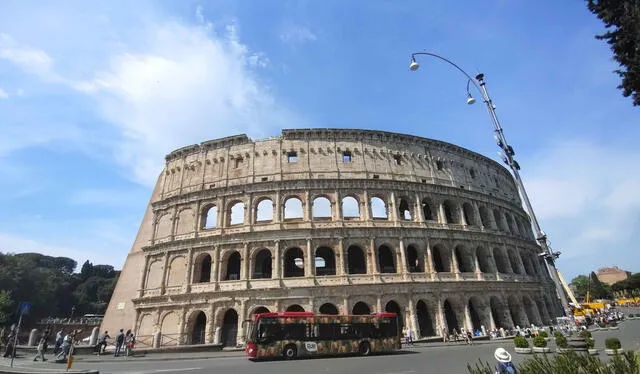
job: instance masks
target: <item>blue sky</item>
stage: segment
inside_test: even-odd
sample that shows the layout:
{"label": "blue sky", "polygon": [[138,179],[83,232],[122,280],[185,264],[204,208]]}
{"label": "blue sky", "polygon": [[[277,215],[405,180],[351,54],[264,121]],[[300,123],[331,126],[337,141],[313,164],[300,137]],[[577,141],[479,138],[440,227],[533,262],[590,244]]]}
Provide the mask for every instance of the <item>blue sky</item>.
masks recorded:
{"label": "blue sky", "polygon": [[640,179],[635,166],[640,162],[638,110],[615,88],[619,83],[607,44],[593,38],[604,28],[581,1],[497,1],[487,2],[330,0],[320,1],[94,1],[28,2],[8,0],[0,8],[0,251],[35,251],[121,266],[130,248],[154,182],[163,165],[163,155],[178,147],[243,132],[256,139],[280,134],[282,128],[311,127],[346,127],[395,131],[448,141],[497,159],[490,121],[482,105],[466,106],[465,78],[443,62],[422,58],[420,72],[408,71],[409,54],[418,51],[439,52],[472,73],[484,72],[508,138],[516,150],[534,206],[554,248],[564,252],[559,264],[567,279],[600,266],[617,265],[632,271],[640,271],[640,256],[636,255],[640,222]]}

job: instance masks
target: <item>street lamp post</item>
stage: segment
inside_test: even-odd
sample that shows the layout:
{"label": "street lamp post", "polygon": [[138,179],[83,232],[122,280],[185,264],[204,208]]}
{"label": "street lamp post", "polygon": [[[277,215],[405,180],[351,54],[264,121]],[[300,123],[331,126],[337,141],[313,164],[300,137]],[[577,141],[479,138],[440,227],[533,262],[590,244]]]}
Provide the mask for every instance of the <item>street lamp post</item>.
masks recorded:
{"label": "street lamp post", "polygon": [[454,67],[465,76],[467,77],[467,104],[474,104],[475,100],[469,91],[470,83],[473,84],[480,93],[487,109],[494,127],[494,137],[498,145],[502,150],[501,155],[503,162],[509,166],[513,173],[516,185],[531,219],[532,224],[536,235],[536,239],[543,251],[539,255],[544,258],[549,273],[554,283],[563,308],[563,312],[567,314],[570,308],[565,292],[560,280],[556,267],[555,261],[561,253],[554,252],[548,244],[546,235],[541,228],[534,212],[530,201],[519,172],[520,166],[513,157],[515,154],[514,149],[508,144],[502,127],[498,119],[493,102],[487,90],[484,78],[484,74],[478,74],[473,78],[461,68],[453,62],[437,54],[426,52],[416,52],[411,55],[411,60],[409,68],[412,72],[418,70],[420,66],[416,60],[415,55],[424,55],[431,56],[446,62]]}

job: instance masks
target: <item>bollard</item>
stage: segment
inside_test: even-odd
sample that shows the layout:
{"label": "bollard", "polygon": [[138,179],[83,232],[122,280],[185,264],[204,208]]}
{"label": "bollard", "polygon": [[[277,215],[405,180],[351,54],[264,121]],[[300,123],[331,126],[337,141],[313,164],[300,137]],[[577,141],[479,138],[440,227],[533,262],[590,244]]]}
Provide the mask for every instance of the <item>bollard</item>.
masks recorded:
{"label": "bollard", "polygon": [[161,332],[157,331],[153,336],[153,340],[152,344],[153,348],[159,348],[161,343]]}
{"label": "bollard", "polygon": [[99,329],[98,327],[94,327],[92,330],[90,337],[89,345],[91,346],[95,346],[96,345],[98,341]]}
{"label": "bollard", "polygon": [[27,346],[36,346],[37,344],[37,338],[38,330],[36,329],[32,329],[29,335]]}

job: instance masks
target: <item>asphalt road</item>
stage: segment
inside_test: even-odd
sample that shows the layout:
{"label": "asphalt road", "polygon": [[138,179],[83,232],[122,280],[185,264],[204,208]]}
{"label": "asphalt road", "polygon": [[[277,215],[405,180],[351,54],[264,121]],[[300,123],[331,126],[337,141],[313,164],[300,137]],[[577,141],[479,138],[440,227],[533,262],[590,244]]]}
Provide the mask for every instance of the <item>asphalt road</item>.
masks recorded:
{"label": "asphalt road", "polygon": [[[493,351],[502,345],[496,343],[468,346],[450,346],[444,347],[422,346],[409,347],[395,354],[366,357],[342,357],[305,359],[290,361],[251,362],[240,352],[235,356],[220,357],[221,353],[212,353],[210,358],[204,358],[180,360],[163,360],[166,356],[150,356],[143,358],[133,358],[118,360],[106,360],[100,363],[82,362],[78,361],[74,365],[73,369],[97,369],[102,373],[137,374],[172,373],[191,373],[278,374],[320,373],[335,374],[350,374],[354,373],[375,374],[447,373],[468,373],[466,366],[468,362],[477,362],[478,358],[494,364]],[[604,338],[615,336],[620,338],[624,348],[638,350],[640,341],[640,320],[628,321],[617,331],[593,332],[596,342],[596,348],[603,349]],[[502,346],[508,350],[516,363],[530,356],[514,354],[512,341],[505,341]],[[50,369],[56,364],[39,364],[25,361],[19,365],[34,366]],[[606,359],[606,355],[602,351],[599,356]]]}

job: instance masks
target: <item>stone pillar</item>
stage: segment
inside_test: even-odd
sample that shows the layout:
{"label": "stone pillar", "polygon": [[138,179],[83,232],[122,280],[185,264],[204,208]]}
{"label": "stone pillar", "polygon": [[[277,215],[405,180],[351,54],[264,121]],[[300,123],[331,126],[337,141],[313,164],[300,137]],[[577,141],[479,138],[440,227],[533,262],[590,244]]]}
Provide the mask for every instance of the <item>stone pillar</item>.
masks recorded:
{"label": "stone pillar", "polygon": [[272,261],[273,269],[273,278],[277,279],[282,277],[281,276],[282,263],[281,256],[280,241],[276,239],[275,244],[274,255]]}
{"label": "stone pillar", "polygon": [[218,222],[216,228],[222,229],[226,227],[227,222],[229,221],[228,217],[230,212],[227,211],[226,200],[225,198],[221,198],[219,203],[218,210],[217,218]]}
{"label": "stone pillar", "polygon": [[425,238],[427,243],[426,250],[426,265],[427,265],[425,270],[433,275],[435,275],[435,271],[433,261],[432,253],[430,245],[428,238]]}
{"label": "stone pillar", "polygon": [[379,264],[378,263],[376,254],[377,252],[375,245],[375,239],[371,237],[370,241],[370,245],[369,254],[371,266],[371,273],[376,274],[380,274]]}
{"label": "stone pillar", "polygon": [[149,255],[145,255],[144,261],[144,265],[142,269],[142,276],[141,276],[139,284],[138,297],[142,297],[144,294],[144,289],[146,288],[146,284],[149,268],[148,270],[149,262]]}
{"label": "stone pillar", "polygon": [[213,266],[212,273],[210,279],[211,282],[215,282],[217,288],[217,284],[220,280],[220,247],[218,246],[214,246]]}
{"label": "stone pillar", "polygon": [[187,254],[187,258],[185,276],[184,283],[183,292],[188,292],[190,289],[190,284],[192,283],[193,275],[193,248],[189,248]]}
{"label": "stone pillar", "polygon": [[419,195],[417,194],[415,195],[416,201],[416,207],[417,213],[416,211],[417,220],[418,222],[423,223],[425,222],[424,212],[423,209],[422,202]]}
{"label": "stone pillar", "polygon": [[472,206],[476,217],[476,223],[481,230],[484,230],[485,228],[485,224],[487,223],[484,223],[480,214],[479,208],[477,203],[476,202],[472,202]]}
{"label": "stone pillar", "polygon": [[191,334],[185,332],[188,322],[186,321],[187,317],[187,312],[186,307],[183,307],[180,314],[179,331],[179,336],[177,341],[177,345],[186,345],[192,343],[191,340]]}
{"label": "stone pillar", "polygon": [[408,300],[409,303],[408,308],[408,313],[406,313],[407,317],[408,317],[409,321],[408,325],[411,330],[413,334],[412,336],[416,338],[420,338],[420,333],[418,328],[419,324],[417,322],[417,317],[415,305],[412,299],[410,297]]}
{"label": "stone pillar", "polygon": [[250,278],[250,263],[249,256],[250,258],[249,249],[249,245],[246,241],[243,246],[243,250],[242,254],[241,259],[240,279],[245,280],[249,280]]}
{"label": "stone pillar", "polygon": [[473,331],[473,324],[471,319],[469,307],[468,303],[465,303],[464,306],[464,313],[466,329],[469,330]]}
{"label": "stone pillar", "polygon": [[342,202],[340,196],[340,192],[336,191],[334,196],[335,202],[335,210],[334,214],[335,220],[339,221],[343,220],[342,209]]}
{"label": "stone pillar", "polygon": [[450,251],[451,257],[451,272],[452,272],[456,274],[456,279],[460,279],[460,271],[457,257],[455,248],[452,248],[451,253]]}
{"label": "stone pillar", "polygon": [[164,294],[167,282],[168,272],[168,259],[169,257],[168,252],[165,252],[163,260],[163,274],[161,286],[161,294]]}
{"label": "stone pillar", "polygon": [[402,236],[401,238],[400,236],[399,241],[400,261],[401,263],[398,270],[404,275],[408,274],[406,254],[404,243]]}
{"label": "stone pillar", "polygon": [[210,344],[214,342],[215,338],[213,335],[212,337],[215,320],[215,311],[214,306],[212,303],[209,308],[209,312],[207,314],[207,319],[205,327],[205,342],[206,344]]}
{"label": "stone pillar", "polygon": [[343,315],[347,315],[351,314],[351,311],[349,309],[348,297],[344,297],[343,300],[343,309],[342,313]]}
{"label": "stone pillar", "polygon": [[341,236],[338,239],[338,247],[337,252],[335,256],[336,264],[336,274],[341,276],[346,274],[345,267],[346,258],[344,246],[344,240]]}
{"label": "stone pillar", "polygon": [[303,213],[303,217],[304,221],[311,221],[313,216],[312,211],[312,203],[310,200],[310,195],[309,191],[305,191],[305,199],[302,203]]}
{"label": "stone pillar", "polygon": [[376,311],[374,312],[380,313],[384,311],[382,304],[381,296],[379,295],[377,295],[376,300]]}
{"label": "stone pillar", "polygon": [[469,224],[466,219],[464,212],[464,206],[463,204],[459,204],[458,207],[460,219],[460,223],[464,226],[468,226]]}
{"label": "stone pillar", "polygon": [[216,344],[221,344],[221,327],[219,326],[217,326],[214,331],[214,338],[213,343]]}
{"label": "stone pillar", "polygon": [[307,238],[306,243],[306,250],[304,263],[305,273],[305,277],[314,277],[315,259],[312,246],[312,240],[309,238]]}
{"label": "stone pillar", "polygon": [[99,327],[94,327],[92,330],[90,337],[89,344],[90,346],[94,346],[97,344],[98,340],[99,331]]}
{"label": "stone pillar", "polygon": [[247,201],[249,202],[244,202],[244,208],[243,221],[243,225],[250,225],[251,223],[251,200]]}
{"label": "stone pillar", "polygon": [[156,331],[153,335],[152,346],[154,348],[159,348],[161,344],[162,336],[160,331]]}
{"label": "stone pillar", "polygon": [[281,222],[280,211],[281,213],[280,205],[281,207],[280,201],[281,199],[280,194],[280,190],[276,191],[276,197],[274,201],[273,202],[273,223],[277,223]]}
{"label": "stone pillar", "polygon": [[237,345],[244,345],[245,343],[244,328],[244,323],[243,323],[246,317],[246,301],[242,300],[240,305],[240,309],[238,317],[238,328],[236,340],[237,341]]}
{"label": "stone pillar", "polygon": [[368,195],[368,191],[365,189],[363,193],[363,209],[364,213],[363,218],[367,221],[372,220],[372,208],[370,202],[369,196]]}
{"label": "stone pillar", "polygon": [[482,271],[481,272],[478,256],[477,249],[476,247],[474,259],[474,263],[476,278],[479,280],[483,280],[484,278]]}
{"label": "stone pillar", "polygon": [[388,212],[390,221],[397,222],[399,221],[398,217],[399,215],[397,211],[397,207],[398,205],[396,201],[395,193],[392,190],[390,193],[388,205],[389,205]]}
{"label": "stone pillar", "polygon": [[439,223],[444,224],[446,224],[447,223],[446,216],[444,208],[444,203],[440,202],[440,203],[438,206],[438,219]]}
{"label": "stone pillar", "polygon": [[447,325],[446,320],[444,313],[443,304],[443,302],[441,296],[439,296],[437,302],[438,302],[437,313],[437,323],[439,331],[438,332],[439,335],[442,336],[442,330],[445,329],[448,333],[449,329]]}

